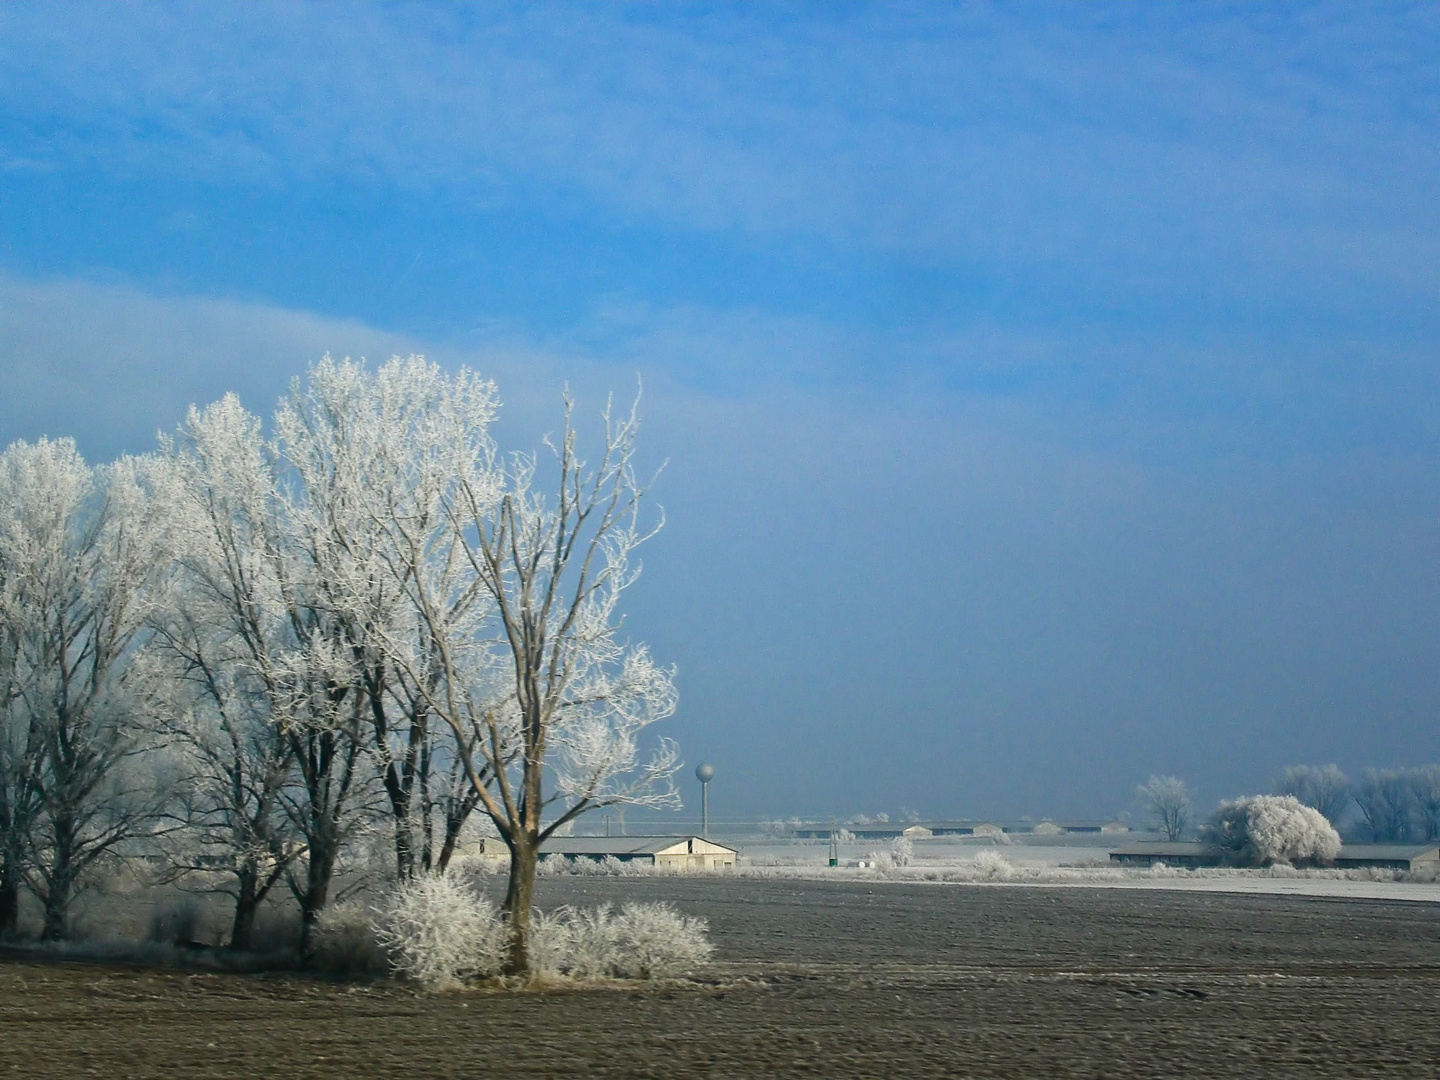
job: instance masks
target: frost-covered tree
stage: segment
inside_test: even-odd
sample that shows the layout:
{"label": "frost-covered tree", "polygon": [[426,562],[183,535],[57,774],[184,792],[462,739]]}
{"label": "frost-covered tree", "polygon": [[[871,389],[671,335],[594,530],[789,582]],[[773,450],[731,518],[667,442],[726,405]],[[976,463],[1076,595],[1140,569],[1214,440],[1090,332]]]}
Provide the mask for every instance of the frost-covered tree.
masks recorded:
{"label": "frost-covered tree", "polygon": [[1414,787],[1408,774],[1402,770],[1386,770],[1366,769],[1354,787],[1353,796],[1365,820],[1368,833],[1376,842],[1403,842],[1410,839],[1414,806]]}
{"label": "frost-covered tree", "polygon": [[23,885],[30,828],[36,808],[36,792],[31,773],[38,760],[38,741],[41,731],[24,707],[21,681],[25,673],[20,664],[21,614],[17,607],[21,600],[21,584],[12,561],[0,554],[0,936],[14,934],[18,927],[20,897]]}
{"label": "frost-covered tree", "polygon": [[413,602],[415,595],[446,598],[441,620],[449,635],[482,636],[493,606],[460,552],[445,509],[460,475],[491,506],[501,481],[488,429],[497,409],[494,385],[465,370],[453,378],[422,358],[394,359],[372,373],[361,364],[326,358],[311,368],[305,384],[296,384],[277,412],[276,427],[281,451],[295,478],[290,510],[316,572],[317,599],[335,619],[363,689],[368,747],[389,804],[397,873],[404,880],[420,869],[444,868],[478,799],[464,774],[449,726],[436,722],[430,699],[440,697],[443,669],[430,659],[436,647],[433,631]]}
{"label": "frost-covered tree", "polygon": [[173,614],[159,624],[170,659],[184,669],[203,701],[175,713],[196,768],[192,780],[208,822],[192,836],[228,847],[237,903],[233,942],[242,948],[257,905],[281,873],[300,904],[305,938],[326,903],[342,848],[366,822],[369,774],[362,738],[367,696],[340,615],[329,600],[314,542],[296,505],[305,498],[286,481],[292,479],[275,446],[263,438],[260,421],[229,396],[203,410],[194,410],[167,451],[167,502],[178,553]]}
{"label": "frost-covered tree", "polygon": [[4,752],[6,761],[7,853],[23,844],[29,885],[42,900],[46,938],[64,937],[71,903],[91,871],[146,825],[161,795],[138,759],[147,748],[143,726],[133,722],[133,713],[143,708],[143,691],[134,675],[145,638],[147,590],[163,560],[155,506],[148,489],[149,460],[128,457],[97,470],[86,465],[71,440],[14,442],[0,457],[0,551],[6,667]]}
{"label": "frost-covered tree", "polygon": [[1286,767],[1273,784],[1273,794],[1293,796],[1306,805],[1315,808],[1333,825],[1337,825],[1351,801],[1350,783],[1342,771],[1333,764],[1321,767],[1301,765]]}
{"label": "frost-covered tree", "polygon": [[256,909],[283,879],[299,901],[307,934],[328,900],[342,852],[387,808],[397,876],[404,882],[445,867],[471,814],[483,813],[512,853],[506,905],[509,970],[528,968],[529,922],[539,844],[596,806],[675,805],[676,747],[667,739],[642,750],[643,730],[675,709],[673,674],[620,636],[619,600],[638,572],[634,550],[654,532],[639,517],[644,492],[633,471],[636,417],[604,414],[604,444],[593,467],[578,455],[569,399],[548,485],[538,456],[500,456],[488,431],[497,407],[493,385],[465,370],[453,376],[415,356],[370,372],[361,364],[322,360],[280,405],[270,437],[232,395],[191,415],[158,457],[89,470],[69,443],[17,444],[5,453],[0,481],[0,931],[13,927],[21,874],[46,903],[46,933],[63,933],[64,911],[86,869],[141,830],[160,835],[177,870],[220,886],[236,899],[231,945],[248,945]]}
{"label": "frost-covered tree", "polygon": [[183,778],[173,812],[181,826],[166,845],[176,872],[197,875],[234,899],[230,948],[249,949],[258,909],[305,849],[281,799],[295,780],[296,741],[290,737],[284,674],[297,643],[285,603],[286,581],[299,572],[286,535],[287,522],[272,458],[267,454],[258,419],[246,413],[232,396],[202,410],[193,410],[174,440],[167,440],[159,495],[165,506],[176,557],[153,615],[153,660],[169,684],[157,702],[156,721],[175,749]]}
{"label": "frost-covered tree", "polygon": [[1137,795],[1146,806],[1158,831],[1170,841],[1180,840],[1188,830],[1193,812],[1193,806],[1187,787],[1183,781],[1176,777],[1155,775],[1150,777],[1147,783],[1137,788]]}
{"label": "frost-covered tree", "polygon": [[1338,833],[1317,809],[1305,805],[1293,796],[1271,796],[1261,795],[1223,802],[1202,830],[1202,839],[1220,847],[1230,861],[1243,865],[1260,865],[1331,862],[1338,855],[1341,843]]}
{"label": "frost-covered tree", "polygon": [[[593,467],[580,457],[567,396],[562,434],[550,447],[555,475],[549,491],[542,490],[538,458],[520,454],[495,463],[480,440],[461,441],[442,500],[448,533],[428,544],[412,541],[407,561],[397,568],[425,628],[416,642],[397,641],[391,652],[438,717],[450,728],[471,789],[511,854],[505,906],[511,933],[507,970],[518,973],[528,969],[530,912],[540,843],[582,814],[606,805],[677,805],[673,776],[680,764],[674,742],[662,738],[648,754],[639,745],[644,729],[674,712],[676,696],[671,672],[656,664],[644,646],[630,645],[620,637],[619,601],[638,573],[632,554],[654,531],[639,520],[644,491],[634,471],[636,416],[604,413],[604,444]],[[456,578],[445,572],[452,559],[461,559],[467,574]]]}

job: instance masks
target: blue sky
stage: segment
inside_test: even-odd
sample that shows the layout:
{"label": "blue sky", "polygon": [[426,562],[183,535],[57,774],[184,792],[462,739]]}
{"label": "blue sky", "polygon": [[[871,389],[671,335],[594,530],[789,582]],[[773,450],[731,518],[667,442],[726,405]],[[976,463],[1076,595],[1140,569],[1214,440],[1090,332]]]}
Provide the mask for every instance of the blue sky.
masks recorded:
{"label": "blue sky", "polygon": [[92,457],[148,448],[188,405],[235,388],[259,412],[317,355],[416,352],[493,373],[508,404],[503,437],[527,446],[555,422],[557,389],[568,380],[590,401],[646,381],[647,453],[670,462],[657,492],[671,523],[650,550],[631,625],[680,670],[683,710],[671,726],[690,757],[716,761],[716,806],[740,813],[1102,814],[1121,810],[1150,771],[1180,772],[1209,799],[1258,789],[1281,764],[1335,760],[1347,768],[1439,758],[1436,340],[1440,340],[1440,8],[1408,5],[201,5],[18,5],[0,7],[0,439],[73,433]]}

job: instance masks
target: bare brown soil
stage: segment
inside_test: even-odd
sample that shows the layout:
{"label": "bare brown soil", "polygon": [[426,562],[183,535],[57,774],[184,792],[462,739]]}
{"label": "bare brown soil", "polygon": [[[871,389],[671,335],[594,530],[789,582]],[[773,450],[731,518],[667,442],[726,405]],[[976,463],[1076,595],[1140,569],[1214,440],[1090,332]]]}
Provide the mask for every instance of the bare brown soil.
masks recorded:
{"label": "bare brown soil", "polygon": [[719,960],[699,987],[420,995],[395,982],[345,983],[298,977],[191,974],[78,964],[0,963],[0,1076],[373,1077],[554,1077],[825,1076],[829,1077],[1440,1076],[1440,907],[1415,903],[1187,893],[705,879],[545,879],[541,905],[664,898],[710,920]]}

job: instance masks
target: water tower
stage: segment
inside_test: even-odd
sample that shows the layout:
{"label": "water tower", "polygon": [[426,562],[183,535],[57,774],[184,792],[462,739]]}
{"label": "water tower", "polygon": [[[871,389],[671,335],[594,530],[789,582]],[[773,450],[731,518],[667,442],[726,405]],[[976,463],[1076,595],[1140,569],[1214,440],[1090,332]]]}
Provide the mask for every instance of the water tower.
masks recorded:
{"label": "water tower", "polygon": [[702,763],[695,769],[695,775],[702,785],[702,837],[708,841],[708,784],[713,779],[715,772],[714,768],[708,763]]}

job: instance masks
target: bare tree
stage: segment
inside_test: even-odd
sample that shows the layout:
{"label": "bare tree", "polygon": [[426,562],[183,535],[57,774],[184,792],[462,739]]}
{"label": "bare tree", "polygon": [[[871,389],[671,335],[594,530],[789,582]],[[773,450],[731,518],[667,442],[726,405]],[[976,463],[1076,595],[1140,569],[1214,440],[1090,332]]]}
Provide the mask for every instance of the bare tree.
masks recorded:
{"label": "bare tree", "polygon": [[1273,794],[1294,796],[1303,804],[1317,810],[1333,825],[1338,824],[1351,800],[1350,782],[1338,767],[1333,764],[1322,767],[1310,766],[1291,766],[1284,769],[1273,785]]}
{"label": "bare tree", "polygon": [[1415,821],[1415,792],[1411,773],[1405,769],[1366,769],[1356,787],[1355,799],[1376,838],[1400,842],[1409,841],[1414,833]]}
{"label": "bare tree", "polygon": [[1363,815],[1372,838],[1378,842],[1404,842],[1410,838],[1414,805],[1414,790],[1409,776],[1403,770],[1386,770],[1366,769],[1354,788],[1354,798]]}
{"label": "bare tree", "polygon": [[1154,775],[1148,782],[1137,789],[1137,795],[1146,805],[1158,830],[1163,833],[1168,841],[1178,841],[1186,834],[1192,818],[1193,808],[1186,784],[1177,777]]}
{"label": "bare tree", "polygon": [[24,753],[19,799],[28,805],[26,875],[44,906],[44,936],[64,937],[71,902],[93,867],[134,836],[154,810],[158,794],[136,766],[147,745],[130,715],[139,694],[132,676],[145,636],[145,592],[161,560],[153,503],[146,490],[147,461],[127,457],[101,470],[88,468],[70,440],[13,443],[0,458],[0,559],[7,597],[4,613],[10,645],[7,754]]}
{"label": "bare tree", "polygon": [[1440,766],[1430,765],[1410,770],[1410,777],[1415,809],[1418,816],[1418,824],[1423,834],[1422,838],[1428,841],[1440,839]]}
{"label": "bare tree", "polygon": [[[579,456],[568,395],[561,438],[551,445],[557,474],[553,496],[539,491],[536,458],[516,455],[497,468],[486,446],[462,442],[442,498],[448,532],[436,542],[408,533],[407,544],[397,544],[397,575],[405,584],[425,629],[419,639],[392,642],[391,653],[451,732],[472,791],[511,853],[505,906],[511,933],[507,969],[515,974],[528,969],[530,916],[539,848],[543,841],[587,811],[610,805],[678,805],[672,777],[679,766],[676,746],[663,738],[647,756],[638,747],[642,729],[672,714],[676,699],[671,672],[656,665],[645,648],[620,641],[618,602],[639,571],[630,563],[635,549],[655,531],[641,526],[639,513],[644,491],[634,475],[635,412],[616,419],[607,406],[601,460],[591,468]],[[460,559],[469,578],[447,578],[438,569]]]}

